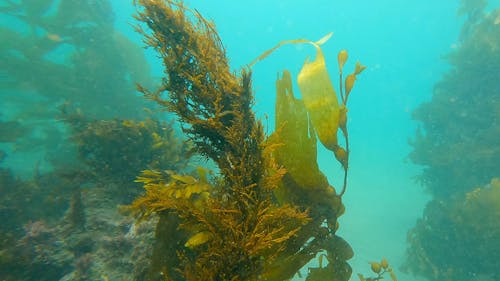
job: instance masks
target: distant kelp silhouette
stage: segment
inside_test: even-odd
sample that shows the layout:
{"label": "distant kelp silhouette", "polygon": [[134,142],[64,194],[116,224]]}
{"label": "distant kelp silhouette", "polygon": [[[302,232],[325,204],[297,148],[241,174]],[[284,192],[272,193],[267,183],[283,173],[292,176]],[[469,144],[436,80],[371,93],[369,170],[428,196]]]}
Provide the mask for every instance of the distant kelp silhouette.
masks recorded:
{"label": "distant kelp silhouette", "polygon": [[[114,29],[114,16],[110,1],[33,0],[3,1],[0,8],[3,24],[0,28],[1,103],[0,142],[15,143],[0,152],[2,163],[0,170],[0,215],[2,222],[0,230],[0,275],[2,280],[130,280],[141,273],[147,247],[140,244],[153,234],[152,230],[132,223],[131,219],[120,214],[116,205],[130,202],[130,195],[137,196],[139,190],[133,179],[144,168],[181,169],[186,163],[183,153],[186,147],[175,135],[172,124],[158,121],[143,111],[144,99],[137,96],[134,82],[152,84],[149,68],[141,48]],[[10,166],[9,156],[14,157],[23,155],[20,163],[27,172],[24,179],[17,178],[18,167]]]}
{"label": "distant kelp silhouette", "polygon": [[497,76],[500,65],[500,7],[486,12],[487,1],[462,1],[459,13],[466,16],[457,48],[447,56],[451,68],[436,85],[433,93],[432,100],[423,104],[414,111],[414,118],[421,122],[421,126],[411,143],[414,148],[409,157],[412,161],[425,167],[418,179],[434,198],[426,206],[423,216],[408,235],[407,260],[404,267],[412,273],[424,276],[430,280],[464,280],[496,280],[500,278],[498,251],[488,250],[497,248],[500,237],[500,228],[498,187],[500,148],[500,124],[496,121],[500,119],[500,81]]}
{"label": "distant kelp silhouette", "polygon": [[[91,118],[135,118],[144,117],[142,110],[143,101],[135,93],[135,82],[151,84],[149,68],[140,47],[114,29],[114,17],[110,2],[106,0],[92,1],[47,0],[33,1],[7,1],[1,8],[2,16],[7,18],[14,24],[1,26],[0,66],[4,75],[1,86],[2,112],[3,122],[19,121],[16,131],[6,135],[16,135],[15,150],[37,153],[45,151],[49,161],[56,162],[65,157],[54,158],[63,150],[70,149],[64,144],[65,129],[57,120],[61,105],[68,104],[81,109]],[[8,123],[1,123],[0,128],[2,131]]]}

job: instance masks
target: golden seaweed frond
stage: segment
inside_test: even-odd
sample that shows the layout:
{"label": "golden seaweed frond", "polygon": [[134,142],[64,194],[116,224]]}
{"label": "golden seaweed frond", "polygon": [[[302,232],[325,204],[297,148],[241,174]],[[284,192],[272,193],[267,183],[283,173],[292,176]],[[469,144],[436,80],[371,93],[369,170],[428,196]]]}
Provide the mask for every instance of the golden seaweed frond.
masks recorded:
{"label": "golden seaweed frond", "polygon": [[202,213],[204,217],[198,217],[199,223],[197,233],[191,236],[188,242],[200,243],[191,248],[196,253],[196,258],[192,259],[185,258],[186,266],[183,273],[186,280],[256,280],[263,271],[266,264],[271,263],[286,249],[287,242],[296,235],[300,229],[310,221],[307,213],[290,206],[274,206],[262,200],[257,213],[249,213],[247,219],[241,219],[244,211],[237,209],[221,209],[212,204]]}
{"label": "golden seaweed frond", "polygon": [[[183,260],[183,266],[175,265],[181,270],[185,280],[218,280],[223,276],[229,276],[233,275],[239,278],[233,280],[252,280],[262,271],[266,264],[271,262],[279,256],[287,247],[287,243],[296,236],[303,226],[310,222],[308,212],[289,205],[280,206],[273,204],[269,197],[258,198],[255,188],[248,187],[248,194],[241,188],[239,202],[224,202],[211,197],[209,193],[214,188],[205,180],[186,175],[179,175],[169,171],[165,172],[146,170],[137,178],[137,182],[142,182],[146,191],[143,196],[135,200],[129,208],[142,216],[146,216],[154,213],[167,214],[173,214],[180,219],[178,226],[185,233],[179,242],[172,241],[177,248],[179,255]],[[240,267],[252,269],[244,279]],[[243,209],[240,204],[247,204]],[[206,277],[213,275],[213,279]],[[264,261],[259,257],[265,257]]]}
{"label": "golden seaweed frond", "polygon": [[165,67],[165,76],[162,86],[156,91],[152,92],[140,86],[137,88],[146,96],[177,115],[183,124],[183,130],[192,141],[197,151],[203,155],[212,159],[218,166],[229,185],[248,186],[258,181],[264,171],[259,167],[261,162],[260,145],[264,137],[261,124],[257,121],[251,108],[253,101],[251,86],[251,73],[244,70],[239,78],[231,72],[224,49],[212,23],[204,19],[198,12],[188,9],[178,1],[162,1],[138,0],[139,12],[136,18],[147,26],[151,32],[146,32],[139,25],[137,29],[144,37],[145,43],[156,50],[162,59]]}
{"label": "golden seaweed frond", "polygon": [[395,274],[393,269],[389,264],[386,258],[382,258],[380,262],[373,262],[375,261],[370,262],[370,267],[373,273],[374,273],[378,276],[374,277],[366,277],[365,278],[363,274],[358,274],[358,277],[360,281],[380,280],[384,279],[385,274],[388,274],[390,278],[392,281],[396,281],[398,280],[396,274]]}
{"label": "golden seaweed frond", "polygon": [[207,182],[200,180],[188,175],[178,175],[172,172],[168,171],[169,179],[166,179],[165,174],[161,172],[152,170],[144,170],[141,175],[137,177],[136,182],[141,182],[146,192],[143,196],[135,200],[128,208],[143,217],[155,213],[161,212],[167,210],[195,209],[200,208],[208,198],[211,187]]}
{"label": "golden seaweed frond", "polygon": [[307,212],[300,211],[296,208],[289,205],[285,205],[280,207],[272,206],[267,206],[259,211],[257,215],[257,221],[252,231],[246,240],[245,247],[249,249],[250,256],[260,256],[264,255],[268,257],[268,261],[271,260],[277,256],[283,251],[287,241],[296,235],[299,230],[311,220],[309,217]]}

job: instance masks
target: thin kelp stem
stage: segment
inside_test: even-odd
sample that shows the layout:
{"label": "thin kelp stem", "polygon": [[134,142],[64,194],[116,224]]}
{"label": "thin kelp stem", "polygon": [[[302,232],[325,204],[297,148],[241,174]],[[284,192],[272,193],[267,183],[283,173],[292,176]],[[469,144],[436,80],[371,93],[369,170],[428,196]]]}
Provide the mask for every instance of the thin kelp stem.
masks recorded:
{"label": "thin kelp stem", "polygon": [[[342,197],[346,191],[348,174],[348,169],[346,165],[344,168],[344,177],[342,189],[340,193],[339,194],[340,197]],[[350,152],[349,147],[349,142],[348,137],[349,136],[345,135],[346,149],[346,158],[348,163],[348,161]]]}
{"label": "thin kelp stem", "polygon": [[[346,156],[346,162],[348,163],[350,151],[349,149],[349,145],[348,132],[345,126],[348,124],[345,124],[343,128],[341,127],[345,140]],[[344,107],[346,107],[347,100],[347,96],[345,94],[344,96],[343,85],[343,78],[342,71],[340,71],[339,77],[340,93],[341,97]],[[345,192],[347,187],[348,169],[348,167],[347,163],[344,167],[344,175],[343,186],[341,191],[339,194],[340,198],[341,197],[343,196]]]}
{"label": "thin kelp stem", "polygon": [[255,59],[249,64],[248,63],[248,68],[250,68],[255,64],[260,61],[264,59],[276,50],[282,46],[288,44],[294,44],[309,43],[315,46],[319,46],[326,42],[333,34],[334,33],[330,32],[319,40],[315,42],[312,41],[307,39],[303,39],[285,40],[278,43],[277,45],[263,53]]}
{"label": "thin kelp stem", "polygon": [[343,87],[343,76],[341,71],[339,77],[340,93],[341,99],[343,104],[346,105],[346,97],[344,96]]}

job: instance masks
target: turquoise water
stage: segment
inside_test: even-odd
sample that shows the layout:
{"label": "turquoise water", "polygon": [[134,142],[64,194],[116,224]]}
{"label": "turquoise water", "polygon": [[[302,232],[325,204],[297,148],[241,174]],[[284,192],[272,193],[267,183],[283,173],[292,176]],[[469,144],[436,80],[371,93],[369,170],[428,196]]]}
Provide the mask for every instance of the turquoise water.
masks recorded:
{"label": "turquoise water", "polygon": [[[333,31],[333,37],[322,46],[330,76],[337,88],[337,53],[344,48],[350,53],[346,68],[350,71],[357,60],[368,67],[358,78],[349,101],[350,167],[347,191],[343,199],[347,211],[340,219],[339,235],[348,241],[356,255],[349,262],[353,269],[351,280],[358,280],[355,273],[370,274],[369,262],[386,256],[401,280],[414,281],[427,279],[402,272],[398,269],[405,259],[408,232],[422,215],[425,205],[432,197],[414,178],[422,172],[422,167],[412,163],[408,156],[412,150],[409,140],[414,138],[418,122],[412,119],[412,112],[424,102],[431,100],[434,87],[451,67],[444,57],[457,48],[464,17],[457,17],[458,1],[397,1],[391,0],[369,1],[295,1],[185,1],[186,6],[194,8],[214,23],[227,51],[231,67],[236,71],[281,41],[302,38],[316,40]],[[49,99],[38,97],[28,85],[15,88],[22,93],[17,100],[7,85],[10,80],[2,78],[1,97],[4,101],[1,106],[0,121],[19,120],[30,120],[34,137],[21,145],[28,146],[33,139],[58,145],[44,150],[17,149],[19,142],[2,142],[0,147],[7,155],[1,166],[12,170],[23,179],[28,180],[35,174],[50,171],[54,165],[47,160],[46,153],[64,150],[63,140],[42,130],[36,132],[37,124],[31,120],[32,116],[42,115],[52,102],[60,103],[63,98]],[[278,72],[288,69],[296,77],[307,56],[314,56],[315,48],[306,44],[284,46],[253,67],[253,86],[255,94],[257,116],[263,120],[268,132],[274,131],[275,80]],[[132,30],[134,7],[127,1],[113,1],[114,27],[135,44],[141,44],[141,36]],[[320,168],[334,186],[341,186],[343,171],[329,150],[319,147],[318,160]],[[164,70],[154,51],[144,50],[154,82],[158,81]],[[135,118],[141,114],[129,111],[130,107],[114,111],[113,105],[119,98],[109,97],[109,101],[95,101],[95,105],[108,103],[111,117]],[[0,24],[18,32],[29,32],[29,28],[2,13]],[[50,54],[49,60],[62,64],[66,63],[73,49],[63,47]],[[127,85],[123,90],[132,91],[134,77],[144,78],[139,75],[125,78]],[[55,117],[49,124],[55,124],[54,132],[67,132]],[[489,9],[500,6],[500,1],[489,1]],[[50,116],[57,115],[57,108],[52,108],[45,113]],[[1,56],[16,56],[16,53],[3,52]],[[116,63],[116,69],[125,67]],[[38,114],[30,115],[28,111],[34,111]],[[293,280],[306,280],[297,276]],[[310,266],[318,265],[315,259]],[[45,116],[41,120],[52,120]],[[57,41],[58,37],[48,38]],[[86,104],[84,110],[92,105]],[[137,104],[142,103],[137,97]]]}

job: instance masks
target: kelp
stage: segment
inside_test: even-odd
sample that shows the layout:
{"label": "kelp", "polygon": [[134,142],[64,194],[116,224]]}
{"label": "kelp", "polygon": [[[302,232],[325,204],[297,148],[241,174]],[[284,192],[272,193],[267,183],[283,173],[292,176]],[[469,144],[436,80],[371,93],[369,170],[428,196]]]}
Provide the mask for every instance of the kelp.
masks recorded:
{"label": "kelp", "polygon": [[[80,1],[64,0],[20,0],[2,2],[0,13],[4,20],[0,28],[0,67],[2,71],[2,82],[0,86],[0,98],[7,111],[2,108],[2,121],[0,125],[0,138],[14,143],[13,150],[27,154],[23,159],[23,170],[31,171],[38,161],[44,172],[55,166],[67,166],[75,162],[75,153],[65,140],[68,135],[68,129],[57,120],[60,105],[68,105],[83,109],[90,118],[98,119],[119,118],[145,118],[143,107],[146,102],[135,94],[135,81],[152,85],[149,66],[140,47],[114,28],[114,15],[110,0],[84,0]],[[11,158],[22,157],[10,152]],[[10,132],[2,132],[7,124]],[[8,122],[17,122],[16,129]]]}
{"label": "kelp", "polygon": [[500,133],[500,126],[497,121],[500,117],[500,101],[498,97],[500,82],[496,74],[500,68],[500,26],[499,22],[500,14],[499,7],[476,20],[473,26],[462,39],[457,49],[447,55],[451,68],[435,86],[432,99],[419,106],[413,113],[413,117],[420,123],[420,128],[411,142],[413,149],[409,158],[415,163],[425,167],[419,178],[426,189],[434,196],[440,198],[447,198],[458,192],[468,192],[472,187],[485,184],[493,177],[499,177],[498,161],[500,154],[500,148],[498,140]]}
{"label": "kelp", "polygon": [[[316,58],[310,62],[308,58],[304,64],[298,75],[297,80],[301,93],[303,101],[297,103],[303,103],[308,115],[311,125],[323,145],[334,153],[336,159],[342,166],[344,170],[344,180],[340,196],[344,194],[346,188],[348,167],[349,151],[349,143],[347,127],[347,104],[348,98],[356,80],[356,76],[360,74],[366,67],[357,62],[354,72],[346,77],[345,82],[345,94],[342,86],[343,74],[343,67],[348,58],[348,54],[346,50],[340,51],[338,55],[340,91],[341,104],[339,104],[336,92],[329,77],[323,53],[320,46],[329,40],[333,33],[330,33],[319,40],[315,42],[305,39],[286,40],[281,42],[271,49],[266,51],[248,65],[251,66],[264,59],[277,49],[286,44],[298,44],[307,43],[313,45],[316,50]],[[339,145],[337,134],[340,129],[344,137],[345,143],[345,149]],[[276,125],[281,126],[282,124],[277,122]],[[297,114],[302,115],[299,111]],[[292,110],[291,114],[295,114]],[[289,154],[290,157],[294,154]]]}
{"label": "kelp", "polygon": [[498,280],[500,273],[498,266],[500,254],[492,249],[498,249],[500,238],[500,182],[499,178],[495,178],[487,185],[475,188],[464,195],[457,196],[447,202],[439,200],[433,200],[426,206],[423,218],[418,221],[416,226],[409,232],[408,239],[410,246],[407,251],[407,258],[404,264],[404,269],[413,273],[424,276],[430,280],[457,280],[461,281],[472,280],[474,276],[481,276],[487,280]]}
{"label": "kelp", "polygon": [[489,12],[485,11],[486,1],[479,0],[463,0],[459,12],[468,16],[464,23],[459,44],[447,57],[450,64],[450,69],[435,86],[431,101],[421,104],[414,112],[414,118],[422,124],[411,143],[413,148],[410,158],[413,162],[424,167],[419,179],[423,186],[433,197],[425,208],[423,216],[409,232],[407,254],[405,269],[415,274],[424,276],[430,280],[496,280],[500,278],[497,264],[498,256],[487,249],[498,248],[500,221],[498,217],[498,185],[500,148],[498,140],[500,135],[500,126],[497,121],[500,117],[500,103],[498,97],[500,83],[496,70],[500,68],[500,11],[498,7]]}
{"label": "kelp", "polygon": [[21,137],[27,134],[28,129],[24,127],[17,121],[4,121],[0,120],[0,143],[3,143],[14,142]]}
{"label": "kelp", "polygon": [[358,277],[360,281],[375,281],[382,280],[387,273],[392,281],[396,281],[398,280],[396,274],[395,274],[393,269],[389,264],[386,258],[382,258],[380,262],[376,262],[374,261],[370,262],[370,267],[372,272],[376,274],[376,277],[366,277],[362,274],[358,274]]}
{"label": "kelp", "polygon": [[[340,96],[343,103],[339,104],[334,88],[329,78],[322,52],[319,46],[324,43],[330,38],[331,33],[321,39],[315,42],[303,39],[283,41],[256,59],[252,64],[266,57],[274,50],[287,43],[311,43],[317,50],[316,59],[312,62],[306,61],[297,78],[303,100],[296,99],[293,94],[291,74],[285,70],[282,77],[278,77],[276,84],[277,92],[275,126],[277,130],[269,139],[278,145],[273,154],[277,163],[287,169],[280,186],[274,193],[279,202],[309,208],[312,222],[296,239],[299,245],[307,245],[309,240],[311,248],[306,247],[295,253],[302,261],[306,260],[304,253],[317,253],[321,250],[325,251],[321,257],[325,257],[328,263],[325,267],[311,268],[307,280],[330,280],[330,278],[338,278],[332,280],[347,280],[351,274],[351,268],[346,262],[353,254],[348,243],[334,234],[339,226],[337,219],[345,212],[341,199],[347,184],[348,155],[347,114],[346,104],[348,95],[353,85],[353,81],[346,82],[345,95],[341,85]],[[342,164],[345,174],[341,192],[337,193],[320,170],[317,163],[316,135],[324,146],[332,150],[338,162]],[[343,50],[339,54],[340,81],[342,81],[342,69],[347,59],[347,51]],[[340,127],[345,138],[346,148],[340,147],[337,140],[337,132]],[[365,67],[358,63],[355,71],[351,77],[361,73]],[[287,266],[281,266],[282,274],[286,274]]]}
{"label": "kelp", "polygon": [[[143,8],[137,18],[146,23],[152,31],[152,35],[144,33],[147,44],[155,48],[162,57],[166,73],[162,88],[156,92],[149,92],[143,88],[139,88],[147,96],[175,113],[184,125],[183,130],[193,143],[196,150],[216,163],[220,170],[221,180],[211,186],[209,198],[203,202],[194,202],[184,196],[155,196],[147,192],[146,197],[135,202],[132,208],[150,210],[155,205],[165,206],[165,210],[160,212],[162,218],[176,214],[182,221],[177,225],[175,220],[162,220],[171,227],[184,229],[187,234],[180,241],[179,247],[175,247],[178,241],[164,241],[166,247],[174,248],[179,257],[171,261],[180,263],[159,265],[164,276],[173,280],[248,280],[257,278],[266,264],[283,251],[285,242],[293,236],[308,221],[307,212],[288,205],[278,206],[272,202],[271,191],[279,178],[266,170],[262,126],[257,122],[251,109],[252,98],[250,72],[243,71],[240,78],[231,73],[220,40],[210,24],[195,12],[193,24],[185,13],[186,8],[175,2],[138,1]],[[173,187],[174,182],[170,181],[165,188]],[[168,100],[162,97],[163,92],[168,94]],[[202,233],[211,232],[210,239]],[[159,240],[170,239],[160,235]],[[156,192],[163,185],[156,185]],[[190,186],[194,183],[183,183]]]}
{"label": "kelp", "polygon": [[328,184],[326,177],[320,172],[316,161],[317,157],[317,149],[315,131],[308,118],[307,111],[302,101],[294,97],[292,86],[292,80],[290,72],[284,71],[282,77],[278,77],[276,84],[276,118],[275,122],[278,130],[273,137],[277,138],[275,142],[280,145],[274,152],[275,160],[285,167],[288,174],[292,176],[299,186],[309,189],[324,189]]}
{"label": "kelp", "polygon": [[53,0],[22,0],[20,1],[7,1],[0,9],[1,14],[16,23],[10,26],[2,26],[1,39],[4,43],[0,48],[1,66],[5,73],[5,82],[0,86],[6,91],[2,98],[18,107],[24,106],[21,102],[30,103],[35,102],[44,106],[35,111],[23,110],[24,115],[18,117],[24,119],[54,117],[57,113],[57,106],[63,103],[71,103],[86,109],[89,114],[96,118],[123,117],[134,118],[142,115],[140,104],[142,100],[134,95],[134,81],[150,84],[151,77],[148,65],[139,47],[113,28],[114,16],[110,0],[85,1]]}
{"label": "kelp", "polygon": [[111,179],[115,182],[120,182],[125,185],[133,181],[138,174],[146,167],[153,169],[159,168],[180,171],[186,166],[190,153],[190,144],[178,137],[172,123],[158,120],[153,118],[146,118],[141,121],[137,121],[126,119],[96,120],[86,116],[81,111],[73,112],[67,112],[60,117],[70,128],[71,135],[70,140],[75,144],[79,159],[87,168],[90,175],[96,179],[103,181]]}
{"label": "kelp", "polygon": [[[347,262],[354,254],[347,241],[334,234],[338,228],[337,218],[345,211],[340,196],[328,182],[316,163],[316,135],[334,151],[336,157],[347,173],[348,147],[342,148],[330,138],[337,135],[338,127],[347,136],[345,104],[354,80],[346,80],[346,94],[341,94],[342,104],[338,104],[336,97],[327,97],[332,91],[319,93],[333,101],[327,107],[327,117],[316,118],[310,117],[321,109],[311,105],[316,98],[312,96],[309,104],[293,97],[291,76],[287,71],[277,82],[277,131],[266,138],[261,124],[252,112],[251,64],[264,58],[285,42],[266,52],[237,75],[231,72],[223,46],[213,24],[205,19],[195,10],[191,10],[178,1],[137,0],[137,20],[143,24],[135,28],[143,35],[145,44],[157,51],[165,68],[161,87],[153,92],[138,84],[138,90],[143,94],[177,116],[183,131],[192,143],[195,151],[216,163],[219,173],[211,175],[201,168],[191,174],[180,174],[170,171],[146,170],[136,179],[143,184],[146,192],[128,207],[140,217],[159,214],[160,220],[157,226],[155,249],[147,280],[289,280],[320,253],[326,265],[311,269],[307,281],[324,280],[347,281],[352,271]],[[308,76],[300,81],[310,85],[303,88],[315,87],[314,80],[318,73],[310,69]],[[323,76],[320,82],[324,87],[332,87],[323,62],[320,70]],[[308,40],[292,40],[291,43],[312,43]],[[359,65],[355,76],[365,68]],[[327,36],[314,46],[326,42]],[[326,124],[335,120],[334,128]],[[342,55],[343,63],[348,58]],[[322,60],[319,55],[315,62]]]}

